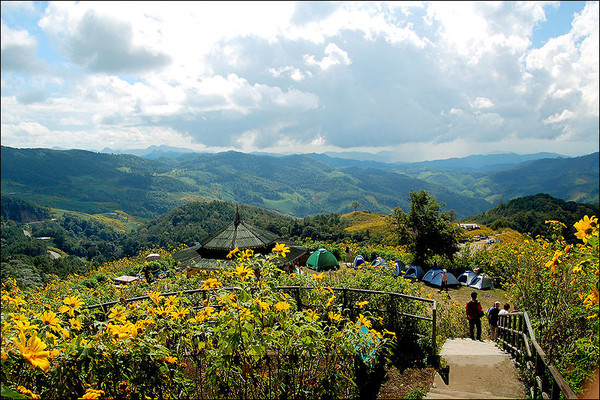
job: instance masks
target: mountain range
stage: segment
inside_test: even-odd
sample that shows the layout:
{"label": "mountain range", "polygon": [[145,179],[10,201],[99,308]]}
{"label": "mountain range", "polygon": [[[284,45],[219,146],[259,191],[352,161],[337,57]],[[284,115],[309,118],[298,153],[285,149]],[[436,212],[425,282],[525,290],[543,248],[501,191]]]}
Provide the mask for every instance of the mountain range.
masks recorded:
{"label": "mountain range", "polygon": [[23,197],[49,207],[93,213],[100,213],[118,210],[137,216],[149,218],[165,213],[177,206],[195,200],[222,200],[262,207],[298,217],[329,213],[346,213],[355,209],[387,214],[397,205],[406,210],[410,206],[407,196],[411,190],[426,190],[445,206],[445,210],[454,210],[459,218],[489,210],[501,200],[506,201],[519,196],[544,193],[569,201],[598,203],[598,153],[572,158],[546,153],[525,156],[509,155],[482,156],[425,163],[401,164],[374,163],[366,161],[342,165],[340,160],[326,155],[291,155],[278,157],[234,152],[206,153],[181,152],[177,148],[159,147],[149,149],[144,158],[128,154],[112,154],[78,150],[20,149],[1,146],[1,174],[2,194]]}

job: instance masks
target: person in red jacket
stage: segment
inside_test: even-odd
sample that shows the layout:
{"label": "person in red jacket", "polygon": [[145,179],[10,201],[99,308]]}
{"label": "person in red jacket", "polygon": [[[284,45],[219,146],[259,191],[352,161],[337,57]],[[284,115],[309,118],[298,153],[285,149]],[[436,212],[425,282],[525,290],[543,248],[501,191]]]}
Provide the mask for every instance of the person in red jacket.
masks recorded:
{"label": "person in red jacket", "polygon": [[481,304],[477,299],[477,293],[472,291],[471,295],[472,299],[466,303],[466,312],[469,323],[470,338],[475,341],[474,332],[475,328],[477,328],[477,335],[476,333],[477,340],[481,341],[481,317],[484,315]]}

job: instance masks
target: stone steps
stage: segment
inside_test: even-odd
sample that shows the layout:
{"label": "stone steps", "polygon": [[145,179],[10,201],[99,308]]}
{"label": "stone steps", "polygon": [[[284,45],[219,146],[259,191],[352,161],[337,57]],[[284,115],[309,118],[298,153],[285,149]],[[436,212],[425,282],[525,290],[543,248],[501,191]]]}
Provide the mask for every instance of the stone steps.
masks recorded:
{"label": "stone steps", "polygon": [[448,384],[445,383],[440,375],[436,373],[432,387],[425,397],[427,399],[517,399],[524,398],[525,394],[524,385],[520,382],[517,370],[509,356],[505,354],[491,341],[473,341],[469,339],[448,339],[439,353],[450,367],[449,372]]}
{"label": "stone steps", "polygon": [[[495,395],[489,392],[483,392],[481,391],[477,393],[452,389],[442,384],[441,386],[433,387],[430,390],[424,398],[425,399],[510,399],[508,398]],[[441,377],[439,377],[439,381],[441,381]],[[436,383],[438,380],[436,376],[436,378]]]}

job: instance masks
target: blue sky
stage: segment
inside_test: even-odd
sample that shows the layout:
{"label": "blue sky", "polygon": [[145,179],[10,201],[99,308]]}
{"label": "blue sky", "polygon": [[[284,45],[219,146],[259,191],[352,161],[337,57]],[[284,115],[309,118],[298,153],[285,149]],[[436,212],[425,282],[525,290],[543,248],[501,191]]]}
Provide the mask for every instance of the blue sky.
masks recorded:
{"label": "blue sky", "polygon": [[285,153],[323,152],[370,153],[384,161],[416,161],[502,152],[530,153],[546,151],[575,156],[599,151],[598,115],[598,2],[365,2],[131,2],[2,2],[1,144],[16,147],[57,147],[95,150],[144,148],[153,145],[166,145],[210,152],[231,150]]}

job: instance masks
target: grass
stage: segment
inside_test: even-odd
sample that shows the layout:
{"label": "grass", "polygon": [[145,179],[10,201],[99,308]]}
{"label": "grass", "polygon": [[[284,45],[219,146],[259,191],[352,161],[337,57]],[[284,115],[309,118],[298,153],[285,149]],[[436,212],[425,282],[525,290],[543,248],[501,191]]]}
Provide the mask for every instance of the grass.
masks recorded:
{"label": "grass", "polygon": [[386,217],[383,215],[359,211],[355,211],[341,216],[342,221],[347,222],[350,226],[346,230],[352,233],[368,230],[372,233],[377,234],[381,234],[385,232],[387,226]]}

